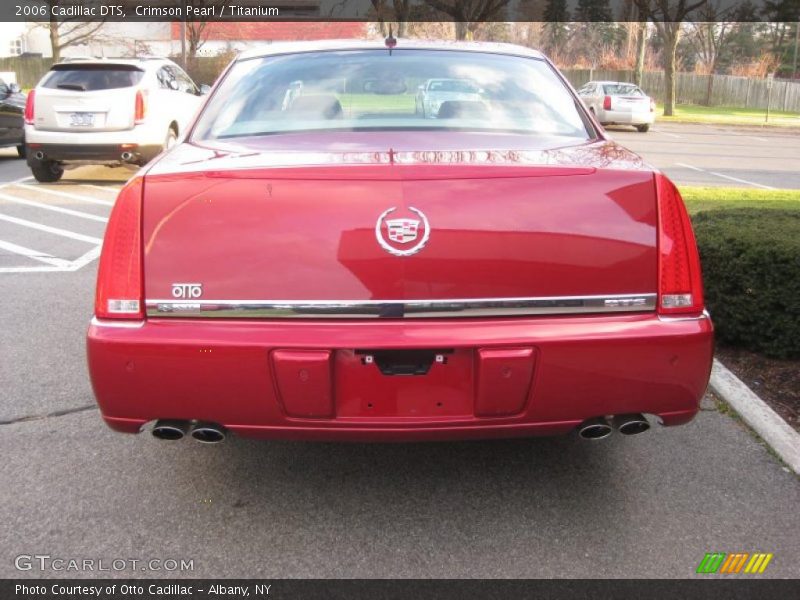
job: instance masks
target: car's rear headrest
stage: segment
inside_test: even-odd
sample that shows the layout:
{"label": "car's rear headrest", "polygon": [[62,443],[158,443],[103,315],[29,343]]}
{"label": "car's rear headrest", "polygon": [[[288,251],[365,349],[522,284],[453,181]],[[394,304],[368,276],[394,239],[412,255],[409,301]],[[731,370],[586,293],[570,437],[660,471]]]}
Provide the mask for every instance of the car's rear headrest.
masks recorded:
{"label": "car's rear headrest", "polygon": [[289,107],[289,112],[294,113],[301,113],[307,117],[323,119],[333,119],[341,117],[342,113],[342,107],[337,97],[331,94],[320,94],[318,95],[303,95],[296,97]]}
{"label": "car's rear headrest", "polygon": [[475,101],[443,101],[437,114],[437,118],[485,118],[489,116],[489,112],[486,106],[483,102]]}

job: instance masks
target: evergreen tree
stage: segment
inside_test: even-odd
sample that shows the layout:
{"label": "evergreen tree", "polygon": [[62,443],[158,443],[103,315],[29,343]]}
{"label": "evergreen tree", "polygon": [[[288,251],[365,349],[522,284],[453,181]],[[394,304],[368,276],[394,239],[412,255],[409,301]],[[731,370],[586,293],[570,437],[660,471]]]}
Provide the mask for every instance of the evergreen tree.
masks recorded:
{"label": "evergreen tree", "polygon": [[569,11],[567,7],[567,0],[548,0],[543,15],[546,22],[545,27],[545,44],[547,52],[554,55],[558,55],[563,49],[566,43],[568,36],[568,31]]}

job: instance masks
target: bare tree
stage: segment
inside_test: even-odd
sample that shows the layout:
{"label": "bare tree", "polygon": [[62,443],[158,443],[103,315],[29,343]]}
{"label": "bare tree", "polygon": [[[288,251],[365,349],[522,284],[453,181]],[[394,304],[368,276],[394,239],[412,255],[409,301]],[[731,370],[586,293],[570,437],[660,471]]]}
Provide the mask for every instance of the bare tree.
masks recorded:
{"label": "bare tree", "polygon": [[645,58],[647,48],[648,34],[648,24],[646,20],[641,22],[637,23],[638,27],[637,45],[634,80],[637,86],[642,86]]}
{"label": "bare tree", "polygon": [[412,6],[412,0],[370,0],[376,15],[381,31],[382,36],[386,37],[389,33],[388,26],[391,22],[398,26],[394,31],[398,37],[406,37],[407,35],[409,18]]}
{"label": "bare tree", "polygon": [[682,29],[682,24],[688,15],[705,4],[708,0],[634,0],[644,17],[652,20],[664,44],[664,75],[665,83],[664,116],[672,116],[674,112],[676,94],[675,83],[676,59],[676,52]]}
{"label": "bare tree", "polygon": [[547,0],[543,15],[545,23],[545,42],[548,52],[552,55],[561,56],[569,36],[569,12],[566,0]]}
{"label": "bare tree", "polygon": [[472,38],[476,29],[481,22],[490,20],[500,15],[504,8],[509,4],[511,0],[424,0],[427,4],[438,11],[451,17],[455,21],[456,38],[460,40]]}
{"label": "bare tree", "polygon": [[53,8],[61,4],[63,0],[45,0],[48,6],[49,20],[40,24],[48,29],[53,59],[54,63],[60,61],[63,50],[69,47],[87,43],[91,41],[98,41],[102,39],[99,32],[105,23],[103,20],[97,21],[81,21],[79,17],[65,17],[57,18],[54,14]]}
{"label": "bare tree", "polygon": [[[186,43],[188,44],[186,56],[188,62],[193,65],[197,56],[198,52],[206,42],[208,37],[207,25],[209,24],[209,20],[202,18],[191,18],[186,20]],[[185,10],[186,5],[190,4],[196,8],[216,8],[218,13],[224,10],[225,0],[183,0]]]}
{"label": "bare tree", "polygon": [[688,40],[708,78],[704,104],[709,107],[713,88],[713,76],[716,71],[720,54],[729,41],[735,23],[722,21],[731,9],[720,9],[720,0],[710,0],[700,11],[699,15],[704,21],[690,23],[688,30]]}
{"label": "bare tree", "polygon": [[427,39],[445,39],[454,37],[455,33],[455,28],[454,23],[442,21],[414,21],[409,24],[409,29],[408,33],[410,37],[415,37]]}

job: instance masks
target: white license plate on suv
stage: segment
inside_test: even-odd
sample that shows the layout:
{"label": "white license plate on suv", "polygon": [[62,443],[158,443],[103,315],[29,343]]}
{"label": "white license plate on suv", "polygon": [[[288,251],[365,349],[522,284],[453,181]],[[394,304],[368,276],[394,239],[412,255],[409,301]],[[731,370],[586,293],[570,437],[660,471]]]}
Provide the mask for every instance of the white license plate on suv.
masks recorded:
{"label": "white license plate on suv", "polygon": [[86,112],[77,112],[70,114],[70,125],[74,127],[93,127],[95,120],[95,114]]}

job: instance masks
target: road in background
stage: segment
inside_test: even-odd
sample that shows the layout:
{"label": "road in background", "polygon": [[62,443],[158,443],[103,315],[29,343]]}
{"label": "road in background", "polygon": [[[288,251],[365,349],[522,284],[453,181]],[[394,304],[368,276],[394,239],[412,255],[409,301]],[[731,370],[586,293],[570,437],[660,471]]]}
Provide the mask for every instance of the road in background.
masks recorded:
{"label": "road in background", "polygon": [[717,186],[762,189],[800,189],[800,130],[784,128],[725,127],[716,125],[661,123],[657,122],[648,133],[639,133],[633,128],[609,127],[608,131],[616,141],[640,155],[647,161],[662,170],[679,185]]}
{"label": "road in background", "polygon": [[[133,171],[92,167],[69,172],[58,184],[9,183],[30,175],[23,161],[0,158],[0,215],[0,239],[9,243],[0,255],[0,299],[0,453],[4,461],[0,484],[0,520],[8,524],[0,533],[0,577],[163,576],[177,573],[131,571],[96,573],[17,571],[13,559],[20,554],[43,554],[66,559],[193,559],[194,570],[177,575],[205,577],[692,577],[706,552],[769,552],[775,555],[763,577],[795,577],[800,559],[800,483],[747,429],[706,399],[699,417],[687,426],[592,442],[574,436],[510,441],[386,445],[261,442],[232,438],[218,446],[204,446],[191,441],[159,442],[147,434],[136,436],[113,433],[103,423],[95,405],[85,365],[84,336],[92,311],[97,260],[72,268],[46,270],[48,257],[72,264],[98,245],[116,191]],[[667,135],[631,133],[630,139],[656,144],[662,157],[671,146]],[[35,249],[38,259],[19,252],[19,248]]]}
{"label": "road in background", "polygon": [[[640,155],[648,162],[665,172],[680,185],[693,185],[756,188],[800,189],[800,130],[785,128],[730,127],[717,125],[662,123],[657,122],[648,133],[640,133],[631,127],[608,126],[608,131],[614,140]],[[0,183],[31,174],[23,160],[16,160],[16,151],[12,149],[0,150]],[[71,180],[85,179],[114,180],[134,171],[101,167],[88,167],[66,172],[65,178]]]}

